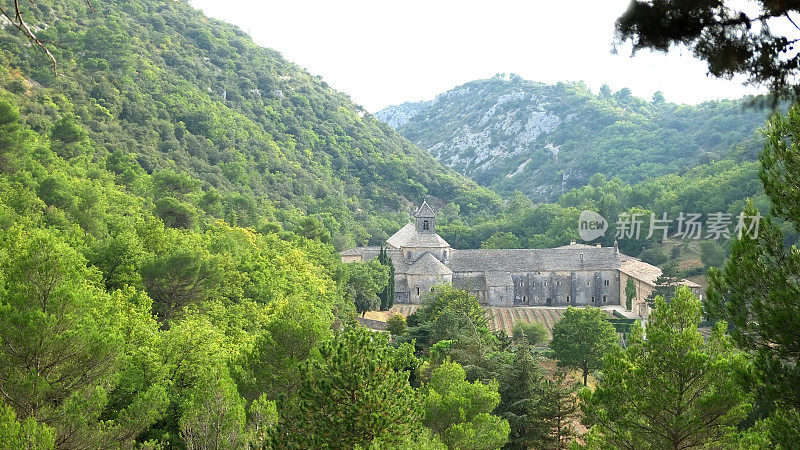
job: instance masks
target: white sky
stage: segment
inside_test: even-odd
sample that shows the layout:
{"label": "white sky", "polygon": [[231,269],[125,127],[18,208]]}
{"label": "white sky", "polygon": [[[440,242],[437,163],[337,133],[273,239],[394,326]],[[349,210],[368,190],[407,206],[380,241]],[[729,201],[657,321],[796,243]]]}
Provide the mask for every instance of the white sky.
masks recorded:
{"label": "white sky", "polygon": [[604,82],[614,90],[629,86],[635,95],[649,99],[655,91],[662,90],[668,102],[697,103],[710,99],[738,97],[757,90],[741,86],[741,82],[714,79],[707,76],[704,62],[694,59],[687,50],[664,54],[641,52],[631,59],[629,48],[621,48],[618,55],[611,54],[614,21],[626,8],[630,0],[582,0],[562,1],[532,0],[405,0],[401,2],[384,0],[223,0],[191,0],[192,4],[209,15],[234,24],[250,34],[256,43],[280,51],[287,59],[304,67],[373,112],[391,104],[429,99],[462,83],[500,73],[516,73],[526,79],[550,83],[583,80],[596,92]]}

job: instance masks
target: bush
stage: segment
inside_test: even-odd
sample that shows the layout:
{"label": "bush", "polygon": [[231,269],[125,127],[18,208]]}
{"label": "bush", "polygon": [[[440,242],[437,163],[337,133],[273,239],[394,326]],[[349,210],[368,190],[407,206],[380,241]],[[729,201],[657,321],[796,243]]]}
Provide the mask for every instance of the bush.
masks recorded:
{"label": "bush", "polygon": [[544,343],[547,339],[549,334],[547,329],[543,324],[536,322],[529,323],[520,321],[515,323],[512,328],[512,337],[515,342],[519,342],[524,339],[532,346]]}
{"label": "bush", "polygon": [[396,313],[389,316],[387,320],[387,329],[391,334],[393,336],[399,336],[405,333],[407,327],[406,318],[400,314]]}

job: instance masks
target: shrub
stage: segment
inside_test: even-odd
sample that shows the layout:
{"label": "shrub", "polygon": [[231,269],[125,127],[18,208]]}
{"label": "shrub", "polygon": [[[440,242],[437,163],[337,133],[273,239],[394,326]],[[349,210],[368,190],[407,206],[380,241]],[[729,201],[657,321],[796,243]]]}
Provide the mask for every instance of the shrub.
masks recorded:
{"label": "shrub", "polygon": [[527,323],[527,322],[520,321],[515,323],[512,328],[512,337],[515,342],[519,342],[524,339],[531,345],[537,345],[545,342],[548,337],[548,330],[543,324],[536,322]]}
{"label": "shrub", "polygon": [[406,318],[400,314],[396,313],[389,316],[387,320],[387,329],[391,334],[393,336],[398,336],[404,334],[407,328]]}

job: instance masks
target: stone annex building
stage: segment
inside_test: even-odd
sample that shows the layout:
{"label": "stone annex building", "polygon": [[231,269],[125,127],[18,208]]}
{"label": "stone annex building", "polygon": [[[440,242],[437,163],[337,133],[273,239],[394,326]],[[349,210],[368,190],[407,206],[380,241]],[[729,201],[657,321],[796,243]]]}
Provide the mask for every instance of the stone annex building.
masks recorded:
{"label": "stone annex building", "polygon": [[[474,295],[482,305],[497,306],[622,306],[626,305],[625,288],[628,278],[634,279],[637,292],[630,316],[646,317],[648,312],[645,300],[655,287],[655,281],[662,272],[659,268],[621,253],[617,246],[607,247],[574,243],[553,249],[476,249],[464,250],[452,249],[448,243],[436,233],[435,212],[425,201],[414,215],[414,222],[404,226],[387,240],[387,253],[395,266],[395,303],[421,303],[422,297],[438,284],[449,283]],[[378,256],[381,247],[359,247],[341,252],[343,262],[367,261]],[[700,286],[684,280],[696,292]]]}

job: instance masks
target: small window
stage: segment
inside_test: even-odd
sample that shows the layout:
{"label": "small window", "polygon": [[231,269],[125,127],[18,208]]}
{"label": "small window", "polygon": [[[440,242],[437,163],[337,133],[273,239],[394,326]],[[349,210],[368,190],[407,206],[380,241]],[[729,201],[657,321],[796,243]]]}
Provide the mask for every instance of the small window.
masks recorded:
{"label": "small window", "polygon": [[586,285],[589,286],[590,286],[590,282],[591,281],[587,280]]}
{"label": "small window", "polygon": [[430,292],[433,292],[434,288],[432,286],[430,289]]}
{"label": "small window", "polygon": [[561,281],[559,279],[557,282],[557,286],[560,286],[561,285]]}
{"label": "small window", "polygon": [[592,296],[591,299],[591,303],[595,303],[595,296]]}
{"label": "small window", "polygon": [[520,281],[519,286],[521,287],[525,286],[524,285],[523,281]]}
{"label": "small window", "polygon": [[566,302],[569,303],[570,303],[570,296],[566,296]]}
{"label": "small window", "polygon": [[523,298],[522,296],[523,302],[527,303],[528,299],[527,300],[527,296],[523,296]]}
{"label": "small window", "polygon": [[607,296],[605,295],[603,295],[603,303],[606,303],[607,301]]}
{"label": "small window", "polygon": [[416,289],[416,293],[419,297],[420,293],[420,289],[418,286]]}
{"label": "small window", "polygon": [[608,286],[609,284],[609,280],[604,280],[604,285]]}
{"label": "small window", "polygon": [[543,286],[547,286],[547,281],[543,281]]}
{"label": "small window", "polygon": [[423,223],[423,230],[429,230],[429,222],[428,220],[424,220]]}

